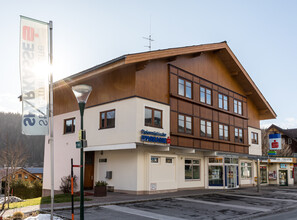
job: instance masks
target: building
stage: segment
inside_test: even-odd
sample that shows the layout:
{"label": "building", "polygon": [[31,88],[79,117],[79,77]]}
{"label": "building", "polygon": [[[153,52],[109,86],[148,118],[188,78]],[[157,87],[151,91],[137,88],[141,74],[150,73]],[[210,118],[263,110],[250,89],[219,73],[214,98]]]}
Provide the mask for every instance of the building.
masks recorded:
{"label": "building", "polygon": [[[81,83],[91,85],[93,89],[86,106],[84,121],[87,137],[88,145],[84,150],[85,161],[84,186],[92,188],[96,180],[105,180],[117,191],[133,193],[148,193],[199,188],[231,188],[254,184],[255,166],[253,159],[256,155],[261,155],[261,139],[260,120],[276,118],[276,114],[231,50],[226,42],[161,50],[125,55],[86,70],[55,83],[54,90],[54,114],[55,190],[59,190],[61,177],[70,175],[70,159],[74,158],[74,164],[79,164],[79,149],[74,148],[78,137],[80,116],[77,102],[70,87]],[[49,146],[46,138],[45,146],[43,194],[48,195],[50,188],[50,175]],[[75,175],[79,176],[79,170],[75,169]]]}
{"label": "building", "polygon": [[39,172],[42,171],[39,169],[41,168],[37,169],[35,168],[36,172],[38,170],[38,173],[33,173],[29,171],[34,171],[34,169],[32,168],[24,168],[18,167],[14,169],[14,171],[10,168],[4,168],[0,170],[0,183],[1,181],[0,188],[0,194],[4,194],[5,183],[7,178],[9,178],[10,181],[17,180],[23,180],[32,182],[36,180],[42,181],[42,174],[41,176]]}
{"label": "building", "polygon": [[273,124],[270,127],[263,131],[263,155],[267,155],[270,150],[269,147],[269,134],[279,134],[281,138],[281,150],[275,150],[276,154],[275,156],[271,156],[265,160],[262,160],[262,164],[261,168],[263,171],[263,178],[265,178],[264,182],[273,185],[292,185],[297,183],[297,166],[295,157],[297,152],[297,129],[283,129]]}

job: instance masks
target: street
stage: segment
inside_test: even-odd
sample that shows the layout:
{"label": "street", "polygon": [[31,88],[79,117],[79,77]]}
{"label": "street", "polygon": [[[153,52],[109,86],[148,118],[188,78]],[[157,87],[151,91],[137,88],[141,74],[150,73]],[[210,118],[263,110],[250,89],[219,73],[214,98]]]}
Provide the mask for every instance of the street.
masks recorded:
{"label": "street", "polygon": [[[215,193],[209,193],[201,195],[196,195],[184,197],[179,197],[141,202],[95,207],[85,209],[85,218],[89,220],[96,219],[177,219],[214,219],[218,220],[229,219],[282,219],[296,219],[296,211],[291,211],[297,207],[297,189],[279,188],[272,189],[262,189],[260,194],[243,189],[238,189]],[[55,213],[68,218],[70,217],[70,210],[55,211]],[[79,219],[79,209],[75,209],[75,219]]]}

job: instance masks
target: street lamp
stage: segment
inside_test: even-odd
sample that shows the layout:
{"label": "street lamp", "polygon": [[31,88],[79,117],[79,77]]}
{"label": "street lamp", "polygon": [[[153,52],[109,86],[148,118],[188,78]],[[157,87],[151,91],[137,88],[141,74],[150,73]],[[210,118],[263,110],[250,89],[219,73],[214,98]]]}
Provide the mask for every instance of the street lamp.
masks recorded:
{"label": "street lamp", "polygon": [[85,105],[92,90],[92,88],[91,86],[82,84],[83,85],[77,85],[72,87],[72,90],[76,98],[79,105],[80,112],[81,118],[81,131],[80,138],[81,136],[80,157],[80,220],[84,220],[84,198],[83,173],[83,150],[84,144],[85,134],[83,131],[83,117],[84,113]]}

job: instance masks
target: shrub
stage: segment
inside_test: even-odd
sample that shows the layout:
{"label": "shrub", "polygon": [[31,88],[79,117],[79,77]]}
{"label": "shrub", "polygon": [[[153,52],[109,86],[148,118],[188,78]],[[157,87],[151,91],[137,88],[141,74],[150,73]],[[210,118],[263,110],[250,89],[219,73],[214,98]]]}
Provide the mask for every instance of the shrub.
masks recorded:
{"label": "shrub", "polygon": [[[65,176],[61,178],[61,182],[60,189],[63,193],[70,193],[71,191],[71,175],[67,176]],[[74,191],[77,187],[77,177],[78,176],[74,175],[73,180],[73,185]]]}
{"label": "shrub", "polygon": [[11,187],[13,190],[13,195],[21,198],[22,199],[27,199],[32,198],[41,197],[42,193],[42,185],[41,181],[37,180],[36,180],[33,182],[28,181],[20,179],[19,180],[15,180],[11,182]]}
{"label": "shrub", "polygon": [[18,212],[13,213],[12,219],[15,220],[22,220],[24,218],[24,214],[22,212],[18,211]]}
{"label": "shrub", "polygon": [[95,186],[106,186],[109,184],[105,181],[97,181],[95,184]]}

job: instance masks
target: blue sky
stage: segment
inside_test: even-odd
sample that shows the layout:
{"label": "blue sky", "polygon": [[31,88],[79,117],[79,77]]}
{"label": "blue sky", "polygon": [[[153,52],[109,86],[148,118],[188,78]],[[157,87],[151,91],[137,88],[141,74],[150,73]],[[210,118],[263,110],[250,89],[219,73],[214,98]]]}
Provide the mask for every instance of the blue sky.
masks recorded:
{"label": "blue sky", "polygon": [[136,0],[117,1],[85,0],[68,0],[34,1],[0,0],[0,23],[1,31],[0,46],[1,50],[0,57],[0,111],[11,112],[21,112],[21,103],[16,99],[20,94],[19,59],[19,39],[20,15],[30,17],[47,22],[52,19],[54,27],[54,49],[55,81],[124,54],[146,51],[148,43],[142,38],[149,35],[151,22],[151,33],[154,40],[152,50],[226,41],[237,57],[273,108],[278,116],[277,120],[262,121],[262,127],[274,123],[285,128],[297,127],[297,104],[294,100],[297,93],[296,83],[297,79],[296,69],[297,57],[296,53],[297,49],[297,1],[257,0],[242,1],[238,0],[199,1],[153,0],[148,1]]}

